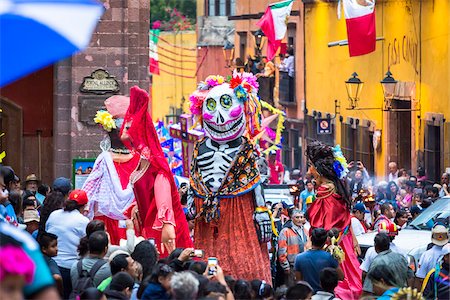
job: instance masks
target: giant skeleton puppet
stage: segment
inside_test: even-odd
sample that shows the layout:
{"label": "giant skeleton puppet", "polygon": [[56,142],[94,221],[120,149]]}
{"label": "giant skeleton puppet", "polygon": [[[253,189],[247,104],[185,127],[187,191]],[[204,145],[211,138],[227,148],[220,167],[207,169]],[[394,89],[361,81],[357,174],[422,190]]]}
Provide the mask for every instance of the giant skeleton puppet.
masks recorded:
{"label": "giant skeleton puppet", "polygon": [[251,279],[258,278],[271,282],[271,275],[266,242],[270,240],[272,233],[271,219],[265,205],[260,186],[260,174],[257,166],[258,156],[250,139],[258,133],[261,107],[257,94],[258,85],[254,76],[248,73],[234,75],[228,83],[220,76],[209,76],[190,97],[192,113],[197,116],[202,123],[206,137],[199,141],[195,146],[191,168],[189,209],[190,217],[195,218],[194,242],[196,248],[204,250],[206,257],[216,257],[224,272],[239,278]]}

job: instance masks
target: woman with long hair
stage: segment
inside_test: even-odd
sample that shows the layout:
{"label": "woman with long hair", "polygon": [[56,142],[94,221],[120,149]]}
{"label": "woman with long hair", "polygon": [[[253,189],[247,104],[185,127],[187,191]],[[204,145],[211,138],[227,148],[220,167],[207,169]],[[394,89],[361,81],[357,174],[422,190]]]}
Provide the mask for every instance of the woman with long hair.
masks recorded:
{"label": "woman with long hair", "polygon": [[358,298],[362,291],[361,274],[357,257],[360,253],[359,245],[351,229],[351,218],[350,211],[352,203],[346,184],[345,177],[348,172],[346,160],[343,156],[339,146],[334,147],[334,148],[319,141],[314,141],[308,144],[306,152],[309,164],[309,170],[316,182],[317,191],[316,198],[310,207],[307,212],[311,226],[311,230],[315,228],[323,228],[328,231],[336,227],[341,233],[338,242],[339,246],[344,250],[345,258],[341,265],[342,270],[344,271],[345,279],[341,281],[336,289],[337,296],[342,299]]}
{"label": "woman with long hair", "polygon": [[50,193],[45,199],[43,203],[43,205],[40,211],[40,217],[39,232],[41,232],[45,231],[45,229],[46,223],[51,213],[56,210],[61,209],[64,205],[65,197],[63,193],[58,190],[55,190]]}
{"label": "woman with long hair", "polygon": [[395,181],[390,181],[388,184],[386,191],[386,202],[388,202],[395,208],[393,209],[397,209],[397,202],[399,194],[399,188]]}

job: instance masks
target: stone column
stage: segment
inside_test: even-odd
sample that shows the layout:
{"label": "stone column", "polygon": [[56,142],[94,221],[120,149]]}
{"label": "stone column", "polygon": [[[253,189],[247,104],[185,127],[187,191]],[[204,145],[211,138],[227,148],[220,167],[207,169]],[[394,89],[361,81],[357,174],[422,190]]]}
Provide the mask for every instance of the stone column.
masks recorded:
{"label": "stone column", "polygon": [[55,65],[54,124],[54,145],[55,177],[62,176],[70,177],[72,173],[72,158],[95,158],[100,152],[99,144],[105,134],[98,125],[92,124],[92,119],[98,109],[102,108],[104,100],[115,93],[107,93],[102,95],[81,92],[80,88],[84,77],[90,76],[92,72],[98,69],[103,69],[116,78],[120,88],[118,94],[128,95],[130,86],[137,85],[145,90],[149,90],[150,81],[148,71],[149,59],[148,38],[150,11],[150,2],[146,0],[104,0],[105,12],[92,37],[90,45],[85,51]]}

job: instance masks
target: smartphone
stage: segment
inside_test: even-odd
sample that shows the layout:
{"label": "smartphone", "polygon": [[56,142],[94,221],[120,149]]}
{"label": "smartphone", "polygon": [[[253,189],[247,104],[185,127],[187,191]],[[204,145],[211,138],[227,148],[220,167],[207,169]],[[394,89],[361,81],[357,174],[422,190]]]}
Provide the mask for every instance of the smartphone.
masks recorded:
{"label": "smartphone", "polygon": [[218,259],[215,257],[209,257],[208,260],[208,275],[215,275],[217,271]]}
{"label": "smartphone", "polygon": [[150,243],[151,244],[154,246],[155,246],[155,239],[153,238],[149,238],[148,240]]}
{"label": "smartphone", "polygon": [[204,251],[199,249],[195,249],[190,255],[191,257],[195,257],[200,258],[204,257]]}
{"label": "smartphone", "polygon": [[124,220],[119,220],[118,223],[118,227],[121,228],[126,228],[126,221]]}

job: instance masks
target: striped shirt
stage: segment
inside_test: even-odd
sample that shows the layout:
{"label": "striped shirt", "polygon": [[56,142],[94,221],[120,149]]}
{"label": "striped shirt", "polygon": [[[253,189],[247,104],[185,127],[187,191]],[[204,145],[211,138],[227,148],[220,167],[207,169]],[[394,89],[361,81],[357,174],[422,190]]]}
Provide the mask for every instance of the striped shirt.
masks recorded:
{"label": "striped shirt", "polygon": [[289,270],[294,263],[297,255],[305,250],[305,246],[308,240],[308,237],[305,230],[303,226],[299,227],[291,223],[290,225],[283,228],[280,233],[278,240],[278,255],[280,264],[284,270]]}

